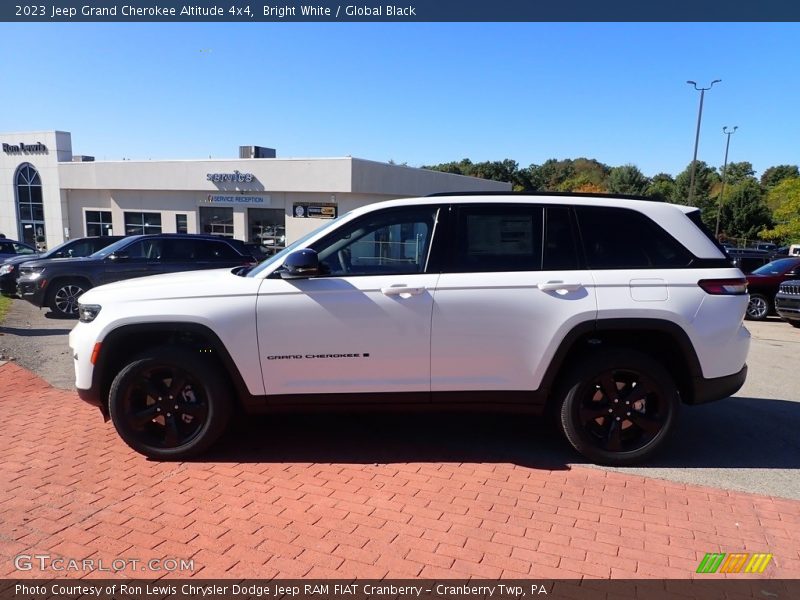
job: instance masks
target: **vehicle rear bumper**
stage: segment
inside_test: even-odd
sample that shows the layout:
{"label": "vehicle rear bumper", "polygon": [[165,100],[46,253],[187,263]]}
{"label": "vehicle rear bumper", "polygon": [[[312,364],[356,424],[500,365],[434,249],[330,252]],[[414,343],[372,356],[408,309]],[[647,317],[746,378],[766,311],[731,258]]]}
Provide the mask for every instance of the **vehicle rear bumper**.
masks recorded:
{"label": "vehicle rear bumper", "polygon": [[722,377],[709,379],[700,377],[693,378],[693,400],[691,403],[695,405],[707,403],[726,398],[736,393],[743,385],[746,379],[748,369],[746,363],[739,372],[734,374]]}

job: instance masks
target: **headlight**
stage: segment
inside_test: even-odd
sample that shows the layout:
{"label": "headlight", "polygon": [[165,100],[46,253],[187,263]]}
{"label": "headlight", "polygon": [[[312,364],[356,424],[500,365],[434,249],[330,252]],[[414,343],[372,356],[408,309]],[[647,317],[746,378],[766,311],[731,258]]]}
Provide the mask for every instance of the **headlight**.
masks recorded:
{"label": "headlight", "polygon": [[16,266],[9,264],[8,265],[4,265],[0,267],[0,276],[9,274],[13,272]]}
{"label": "headlight", "polygon": [[20,271],[20,276],[27,276],[29,279],[34,280],[38,279],[43,273],[45,269],[44,267],[30,267]]}
{"label": "headlight", "polygon": [[88,305],[80,304],[79,302],[79,321],[85,323],[90,323],[96,318],[99,313],[101,309],[101,305],[86,304]]}

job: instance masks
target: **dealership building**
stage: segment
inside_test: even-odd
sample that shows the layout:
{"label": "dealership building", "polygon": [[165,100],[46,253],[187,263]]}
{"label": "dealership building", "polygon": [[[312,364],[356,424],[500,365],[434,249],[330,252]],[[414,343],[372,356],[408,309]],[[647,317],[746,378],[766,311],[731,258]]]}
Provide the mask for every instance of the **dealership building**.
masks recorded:
{"label": "dealership building", "polygon": [[0,233],[33,245],[52,247],[67,239],[84,236],[153,233],[212,233],[280,247],[311,231],[325,220],[377,201],[442,192],[483,191],[488,192],[511,191],[511,184],[354,158],[277,158],[273,149],[256,146],[241,146],[238,158],[216,159],[95,161],[93,157],[72,154],[71,133],[58,131],[0,134]]}

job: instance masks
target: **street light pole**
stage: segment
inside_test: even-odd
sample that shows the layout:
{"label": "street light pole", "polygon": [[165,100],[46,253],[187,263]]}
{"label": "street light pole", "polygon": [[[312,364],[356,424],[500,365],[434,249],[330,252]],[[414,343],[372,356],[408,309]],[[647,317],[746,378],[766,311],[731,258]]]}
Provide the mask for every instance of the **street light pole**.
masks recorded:
{"label": "street light pole", "polygon": [[701,92],[696,131],[693,160],[691,165],[690,186],[688,204],[691,205],[694,196],[695,176],[697,156],[703,107],[704,97],[705,91],[710,90],[715,83],[719,83],[723,80],[715,80],[706,88],[698,87],[696,82],[692,81],[687,81],[687,83],[693,85],[696,90]]}
{"label": "street light pole", "polygon": [[725,190],[728,156],[730,140],[731,135],[735,133],[739,126],[734,126],[732,130],[728,131],[727,126],[723,127],[723,132],[727,137],[725,155],[723,168],[721,189],[718,201],[718,209],[716,223],[715,236],[718,240],[719,234],[721,210],[724,199],[723,195]]}

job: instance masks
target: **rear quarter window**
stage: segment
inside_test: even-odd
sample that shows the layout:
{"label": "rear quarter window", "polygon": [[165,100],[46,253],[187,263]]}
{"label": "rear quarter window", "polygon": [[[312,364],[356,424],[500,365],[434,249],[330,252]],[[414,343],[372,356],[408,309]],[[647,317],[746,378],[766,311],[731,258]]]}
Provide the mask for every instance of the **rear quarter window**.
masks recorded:
{"label": "rear quarter window", "polygon": [[621,208],[580,206],[575,208],[588,266],[593,269],[618,269],[677,268],[689,266],[694,256],[661,227],[645,215],[634,210]]}

